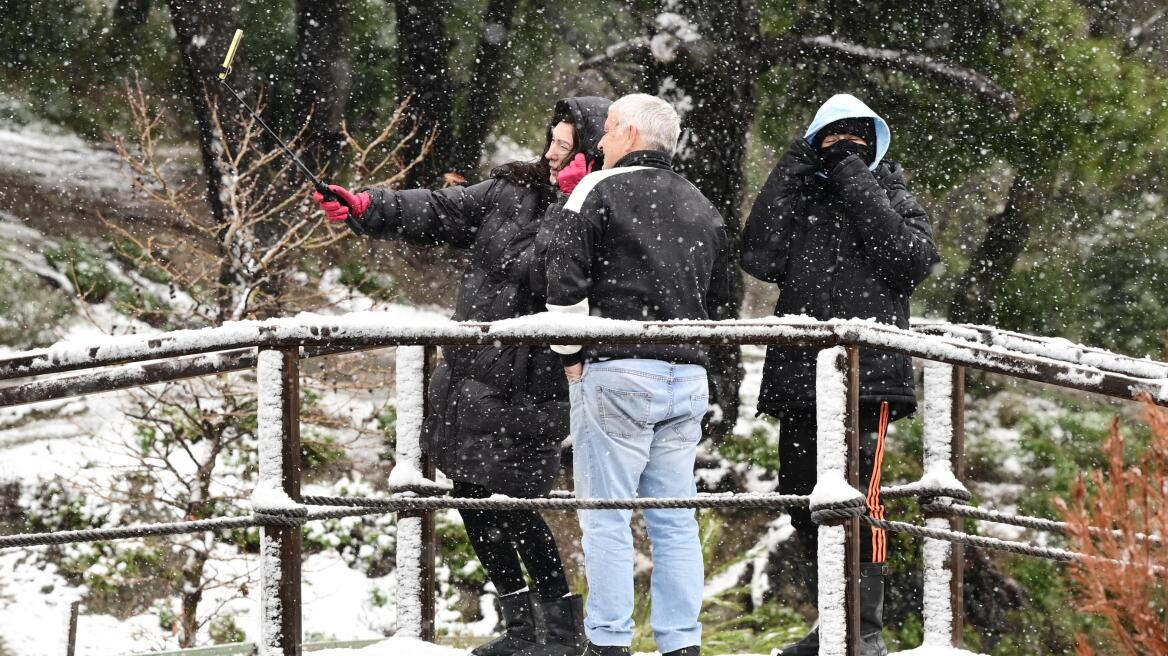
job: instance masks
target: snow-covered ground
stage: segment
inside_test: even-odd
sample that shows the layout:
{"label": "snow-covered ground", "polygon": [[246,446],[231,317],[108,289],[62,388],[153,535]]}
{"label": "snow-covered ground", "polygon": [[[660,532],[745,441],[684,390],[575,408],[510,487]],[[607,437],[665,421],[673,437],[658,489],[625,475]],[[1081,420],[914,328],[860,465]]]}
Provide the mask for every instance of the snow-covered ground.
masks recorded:
{"label": "snow-covered ground", "polygon": [[127,184],[122,162],[112,149],[94,147],[74,135],[63,133],[48,126],[22,126],[18,128],[0,125],[0,175],[8,174],[33,183],[46,192],[79,194],[90,196],[104,192],[122,192]]}

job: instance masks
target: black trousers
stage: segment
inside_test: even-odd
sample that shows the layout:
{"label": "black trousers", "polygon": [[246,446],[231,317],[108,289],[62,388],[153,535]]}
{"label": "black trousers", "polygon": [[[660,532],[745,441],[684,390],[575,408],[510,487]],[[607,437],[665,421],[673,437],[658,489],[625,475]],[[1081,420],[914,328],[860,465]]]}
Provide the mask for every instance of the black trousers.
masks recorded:
{"label": "black trousers", "polygon": [[[477,510],[460,510],[468,537],[475,552],[500,596],[519,591],[528,586],[521,566],[525,566],[534,582],[534,589],[541,600],[550,601],[567,595],[569,590],[558,548],[550,528],[538,512],[530,510],[497,511]],[[486,498],[492,494],[486,487],[455,481],[452,496],[468,498]]]}
{"label": "black trousers", "polygon": [[[780,450],[779,491],[784,494],[808,495],[812,492],[817,478],[816,456],[816,418],[814,409],[802,410],[787,411],[780,418]],[[866,493],[871,516],[882,519],[884,511],[879,492],[880,484],[880,469],[883,463],[884,439],[887,423],[886,405],[862,405],[860,415],[859,473],[861,490]],[[817,557],[818,527],[812,520],[809,509],[798,508],[790,510],[793,525],[797,532],[805,560],[810,560],[813,572]],[[860,557],[862,563],[881,563],[886,561],[888,553],[886,532],[861,522]]]}

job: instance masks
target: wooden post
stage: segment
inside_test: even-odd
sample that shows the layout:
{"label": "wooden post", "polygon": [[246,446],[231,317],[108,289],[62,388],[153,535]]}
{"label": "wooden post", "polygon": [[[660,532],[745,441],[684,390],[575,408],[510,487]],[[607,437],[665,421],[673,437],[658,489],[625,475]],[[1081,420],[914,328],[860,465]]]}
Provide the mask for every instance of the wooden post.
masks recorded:
{"label": "wooden post", "polygon": [[[856,517],[845,522],[845,603],[847,623],[847,633],[846,656],[859,656],[859,648],[861,643],[860,614],[860,519]],[[846,347],[846,368],[847,406],[845,430],[847,450],[847,482],[854,489],[860,489],[859,468],[860,412],[859,408],[860,384],[859,347],[851,345]]]}
{"label": "wooden post", "polygon": [[[951,409],[952,442],[951,460],[953,473],[957,480],[964,483],[965,475],[964,415],[965,376],[965,367],[954,366],[952,374]],[[963,602],[964,556],[964,545],[959,543],[951,543],[950,569],[952,577],[950,583],[950,602],[952,610],[952,646],[959,648],[963,646],[963,635],[964,613]],[[964,532],[965,526],[964,518],[952,517],[950,521],[951,530]]]}
{"label": "wooden post", "polygon": [[80,601],[76,599],[70,603],[67,617],[66,636],[64,656],[75,656],[77,643],[78,620]]}
{"label": "wooden post", "polygon": [[[259,506],[298,505],[300,498],[300,465],[298,348],[261,349],[257,361],[259,460],[259,477],[253,503]],[[300,527],[267,526],[263,530],[261,545],[261,638],[258,647],[259,656],[300,656],[302,651],[301,607],[301,550],[302,532]]]}

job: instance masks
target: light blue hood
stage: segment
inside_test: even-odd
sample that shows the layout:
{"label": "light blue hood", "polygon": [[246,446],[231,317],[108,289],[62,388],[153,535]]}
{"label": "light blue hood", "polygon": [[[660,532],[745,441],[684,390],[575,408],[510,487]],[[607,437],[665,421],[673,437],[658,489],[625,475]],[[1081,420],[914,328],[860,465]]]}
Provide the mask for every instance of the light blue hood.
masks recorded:
{"label": "light blue hood", "polygon": [[805,139],[810,142],[816,133],[829,124],[841,119],[863,117],[872,118],[875,124],[876,140],[876,148],[874,162],[868,167],[874,171],[888,151],[891,137],[890,129],[884,119],[877,114],[861,100],[850,94],[837,94],[828,99],[819,109],[805,135]]}

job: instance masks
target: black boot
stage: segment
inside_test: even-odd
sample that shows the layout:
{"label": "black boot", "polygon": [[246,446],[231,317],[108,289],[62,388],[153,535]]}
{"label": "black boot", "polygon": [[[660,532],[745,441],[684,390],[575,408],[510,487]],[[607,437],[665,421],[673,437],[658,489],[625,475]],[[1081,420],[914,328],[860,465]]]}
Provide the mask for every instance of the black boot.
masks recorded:
{"label": "black boot", "polygon": [[[889,653],[882,637],[885,564],[881,563],[861,564],[860,597],[860,616],[861,656],[885,656]],[[818,628],[814,629],[798,642],[775,652],[776,656],[816,656],[819,652],[819,641]]]}
{"label": "black boot", "polygon": [[537,645],[535,623],[530,591],[523,591],[498,597],[503,621],[504,631],[501,635],[471,651],[471,656],[510,656]]}
{"label": "black boot", "polygon": [[579,656],[631,656],[631,648],[623,646],[600,646],[587,642],[585,651]]}
{"label": "black boot", "polygon": [[583,623],[583,607],[582,598],[578,595],[570,595],[548,602],[540,602],[539,607],[542,613],[546,634],[545,644],[534,646],[523,651],[517,656],[579,656],[586,644]]}
{"label": "black boot", "polygon": [[690,646],[664,653],[662,656],[700,656],[700,646]]}
{"label": "black boot", "polygon": [[884,563],[861,564],[860,595],[860,632],[862,641],[860,650],[861,656],[886,656],[889,652],[882,638],[884,594],[884,580],[887,567]]}
{"label": "black boot", "polygon": [[[817,606],[818,594],[817,541],[811,531],[817,531],[814,527],[808,530],[800,530],[795,536],[797,549],[800,556],[797,566],[797,575],[802,581],[807,594],[809,604]],[[810,632],[797,642],[774,652],[783,656],[818,656],[819,650],[819,637],[816,623],[812,628]]]}

